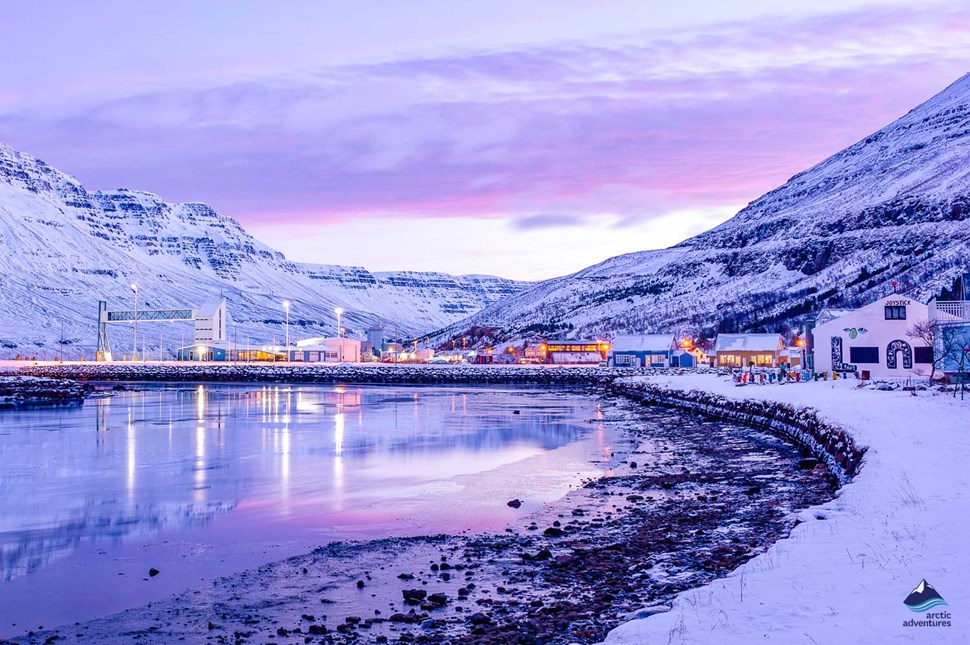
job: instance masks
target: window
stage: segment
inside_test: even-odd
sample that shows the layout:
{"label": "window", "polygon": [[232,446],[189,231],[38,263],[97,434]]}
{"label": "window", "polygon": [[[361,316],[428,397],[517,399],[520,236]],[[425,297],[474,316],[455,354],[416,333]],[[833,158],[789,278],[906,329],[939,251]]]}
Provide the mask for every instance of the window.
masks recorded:
{"label": "window", "polygon": [[885,306],[885,320],[906,320],[906,306],[889,305],[891,306]]}
{"label": "window", "polygon": [[933,364],[933,347],[914,347],[914,361],[918,364]]}
{"label": "window", "polygon": [[850,347],[849,349],[850,355],[849,362],[853,364],[879,364],[879,347]]}

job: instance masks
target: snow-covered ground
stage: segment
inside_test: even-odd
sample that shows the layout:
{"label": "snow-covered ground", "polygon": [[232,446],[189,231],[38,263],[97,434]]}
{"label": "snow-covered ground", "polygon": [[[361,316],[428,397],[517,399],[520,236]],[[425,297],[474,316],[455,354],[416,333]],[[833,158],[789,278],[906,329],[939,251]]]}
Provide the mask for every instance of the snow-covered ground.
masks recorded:
{"label": "snow-covered ground", "polygon": [[[821,416],[846,428],[859,444],[869,446],[861,473],[830,503],[803,511],[792,534],[726,577],[706,586],[680,594],[670,611],[624,624],[609,634],[606,645],[705,643],[731,644],[770,643],[840,644],[970,642],[970,552],[964,546],[970,525],[970,399],[962,401],[951,394],[858,389],[853,381],[737,387],[725,377],[702,374],[685,376],[651,376],[635,378],[668,388],[706,391],[734,398],[756,398],[816,409]],[[913,613],[902,602],[925,578],[949,604],[931,609],[929,614],[948,613],[949,626],[903,626],[908,620],[926,621],[927,612]]]}

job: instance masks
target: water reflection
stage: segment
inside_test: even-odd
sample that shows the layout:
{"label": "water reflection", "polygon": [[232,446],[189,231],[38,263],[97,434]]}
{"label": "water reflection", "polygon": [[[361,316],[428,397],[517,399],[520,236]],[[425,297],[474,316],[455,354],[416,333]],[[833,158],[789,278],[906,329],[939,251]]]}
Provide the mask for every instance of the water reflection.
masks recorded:
{"label": "water reflection", "polygon": [[248,531],[267,525],[319,529],[343,521],[353,512],[356,521],[385,525],[433,486],[456,486],[453,478],[481,473],[564,445],[597,428],[584,420],[603,416],[591,403],[540,392],[370,387],[200,385],[196,387],[154,387],[89,402],[83,408],[0,412],[0,572],[4,581],[28,574],[69,555],[80,545],[91,541],[107,548],[163,530],[179,535],[211,525],[236,522],[239,540],[245,540]]}

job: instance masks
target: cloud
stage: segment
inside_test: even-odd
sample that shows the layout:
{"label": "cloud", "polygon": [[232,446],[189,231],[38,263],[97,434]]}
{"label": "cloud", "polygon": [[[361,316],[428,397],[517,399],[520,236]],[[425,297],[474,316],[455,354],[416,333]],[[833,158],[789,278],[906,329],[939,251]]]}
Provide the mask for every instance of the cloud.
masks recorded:
{"label": "cloud", "polygon": [[521,231],[528,231],[553,228],[560,228],[581,226],[585,224],[584,218],[573,215],[557,214],[535,214],[531,215],[521,216],[510,220],[509,225],[513,229]]}
{"label": "cloud", "polygon": [[198,80],[132,93],[124,88],[99,96],[0,112],[0,139],[44,158],[97,188],[127,186],[151,190],[171,199],[207,201],[246,224],[285,222],[315,225],[378,217],[411,219],[459,217],[511,219],[519,230],[571,225],[569,219],[604,211],[630,221],[748,201],[900,115],[962,74],[970,35],[970,10],[940,6],[935,11],[889,8],[798,19],[723,24],[670,34],[636,34],[601,43],[577,43],[449,55],[267,75],[241,74],[231,82],[200,84]]}

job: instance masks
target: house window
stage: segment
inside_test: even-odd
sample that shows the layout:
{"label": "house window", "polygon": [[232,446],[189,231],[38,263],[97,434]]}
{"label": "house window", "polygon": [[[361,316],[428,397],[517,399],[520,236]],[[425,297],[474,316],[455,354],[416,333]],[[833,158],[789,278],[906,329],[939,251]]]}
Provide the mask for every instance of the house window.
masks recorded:
{"label": "house window", "polygon": [[885,320],[906,320],[906,306],[889,305],[891,306],[885,306]]}
{"label": "house window", "polygon": [[933,354],[933,347],[914,347],[914,362],[918,364],[932,364],[934,359]]}
{"label": "house window", "polygon": [[849,362],[855,364],[879,364],[879,347],[850,347],[849,350],[850,355]]}

